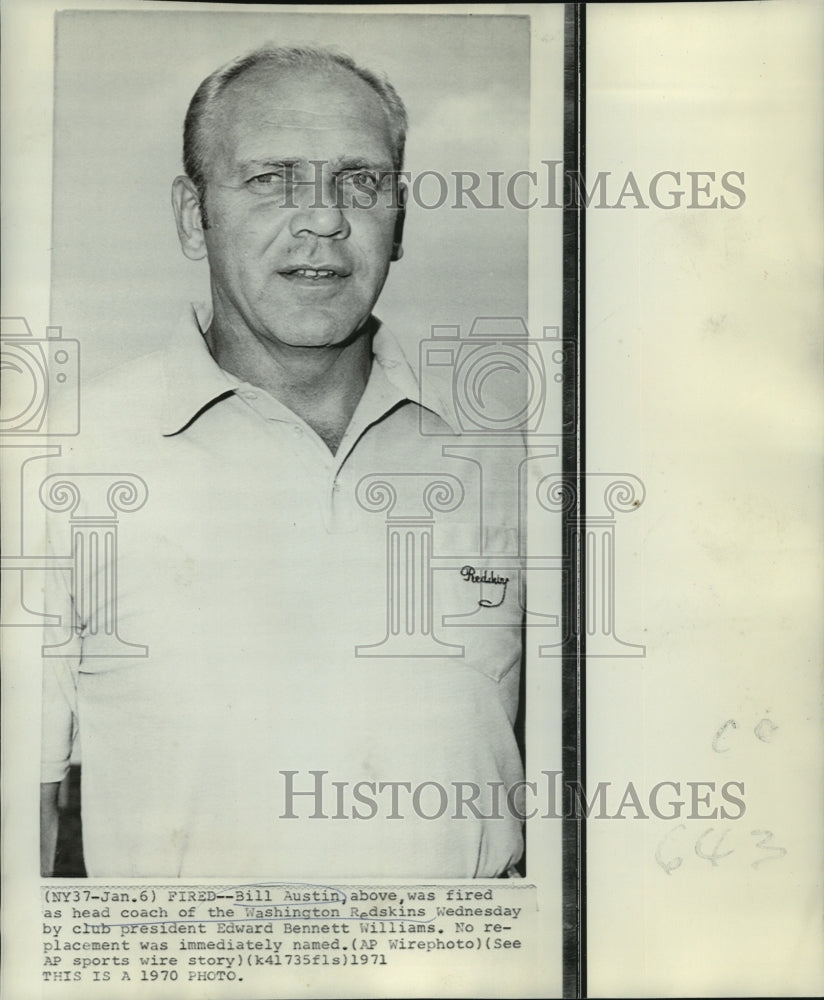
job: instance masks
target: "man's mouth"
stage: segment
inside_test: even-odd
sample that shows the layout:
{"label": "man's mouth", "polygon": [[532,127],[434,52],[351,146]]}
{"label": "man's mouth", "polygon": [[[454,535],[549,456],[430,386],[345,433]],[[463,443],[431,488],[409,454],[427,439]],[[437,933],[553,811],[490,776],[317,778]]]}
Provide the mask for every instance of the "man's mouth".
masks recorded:
{"label": "man's mouth", "polygon": [[346,277],[346,272],[336,268],[297,267],[281,270],[279,273],[283,276],[290,278],[299,278],[318,282]]}

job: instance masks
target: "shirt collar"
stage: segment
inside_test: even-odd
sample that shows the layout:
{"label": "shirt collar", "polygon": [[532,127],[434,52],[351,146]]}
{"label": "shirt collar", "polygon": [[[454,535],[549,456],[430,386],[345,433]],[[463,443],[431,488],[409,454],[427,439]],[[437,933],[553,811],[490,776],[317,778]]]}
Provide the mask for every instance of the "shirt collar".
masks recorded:
{"label": "shirt collar", "polygon": [[[211,322],[211,307],[201,303],[194,303],[178,325],[163,355],[164,386],[162,428],[163,436],[172,436],[184,430],[212,403],[235,392],[242,384],[239,379],[220,368],[211,356],[204,336]],[[408,400],[436,413],[455,433],[460,433],[451,408],[441,397],[433,386],[422,386],[399,341],[381,323],[373,341],[374,362],[366,392],[373,404],[384,401],[386,411],[401,401]]]}
{"label": "shirt collar", "polygon": [[460,430],[452,407],[437,390],[442,385],[433,379],[424,383],[406,356],[401,343],[382,323],[373,339],[373,352],[375,360],[373,372],[380,370],[403,398],[411,401],[432,412],[442,419],[454,433],[459,434]]}
{"label": "shirt collar", "polygon": [[219,367],[210,354],[204,335],[211,321],[210,307],[197,303],[192,305],[177,327],[165,351],[163,360],[164,384],[162,430],[163,436],[171,436],[183,430],[210,404],[219,398],[233,392],[240,384],[239,380]]}

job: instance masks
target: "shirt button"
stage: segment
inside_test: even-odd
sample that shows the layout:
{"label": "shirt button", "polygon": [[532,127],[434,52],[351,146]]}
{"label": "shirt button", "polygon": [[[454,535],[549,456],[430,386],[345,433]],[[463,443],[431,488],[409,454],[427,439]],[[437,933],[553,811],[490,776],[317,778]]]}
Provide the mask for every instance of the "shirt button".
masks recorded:
{"label": "shirt button", "polygon": [[296,425],[294,426],[293,427],[293,433],[297,436],[302,436],[303,432],[301,427],[300,427]]}
{"label": "shirt button", "polygon": [[245,399],[249,400],[253,400],[257,399],[257,393],[250,391],[246,391],[242,393],[242,394]]}

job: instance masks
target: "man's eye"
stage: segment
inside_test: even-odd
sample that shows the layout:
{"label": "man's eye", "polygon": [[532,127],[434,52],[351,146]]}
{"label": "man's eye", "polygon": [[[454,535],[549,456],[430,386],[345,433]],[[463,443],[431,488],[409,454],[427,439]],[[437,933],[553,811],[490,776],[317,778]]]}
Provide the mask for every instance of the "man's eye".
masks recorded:
{"label": "man's eye", "polygon": [[353,171],[344,175],[342,179],[345,183],[353,185],[359,189],[376,189],[380,188],[383,178],[382,173],[378,171],[364,169],[364,170]]}
{"label": "man's eye", "polygon": [[267,172],[250,178],[247,182],[248,185],[259,190],[265,190],[273,188],[279,185],[283,180],[283,176],[275,172]]}

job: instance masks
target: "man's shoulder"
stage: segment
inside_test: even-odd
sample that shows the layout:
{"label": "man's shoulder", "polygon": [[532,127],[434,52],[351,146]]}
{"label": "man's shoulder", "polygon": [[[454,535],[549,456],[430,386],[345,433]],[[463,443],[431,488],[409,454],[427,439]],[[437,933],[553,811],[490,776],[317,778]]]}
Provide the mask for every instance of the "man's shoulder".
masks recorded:
{"label": "man's shoulder", "polygon": [[160,434],[165,386],[163,351],[158,351],[137,357],[97,375],[81,385],[79,403],[80,427],[76,442],[77,450],[107,451],[113,448],[133,447],[142,439]]}
{"label": "man's shoulder", "polygon": [[150,353],[140,355],[95,375],[83,387],[81,393],[81,401],[100,402],[115,393],[125,391],[128,397],[132,398],[136,391],[152,387],[159,390],[164,366],[163,360],[164,350],[157,350]]}

